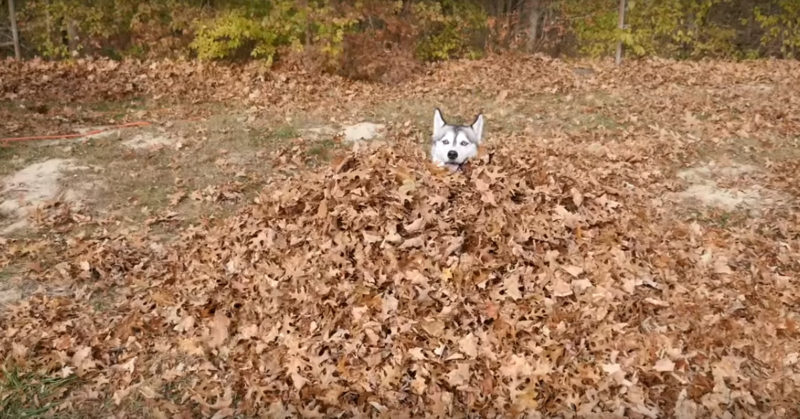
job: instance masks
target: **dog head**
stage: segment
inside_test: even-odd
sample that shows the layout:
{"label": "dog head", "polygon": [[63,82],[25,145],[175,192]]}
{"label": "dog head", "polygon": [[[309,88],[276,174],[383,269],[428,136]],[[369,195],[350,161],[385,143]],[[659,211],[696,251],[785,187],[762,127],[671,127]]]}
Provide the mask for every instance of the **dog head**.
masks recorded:
{"label": "dog head", "polygon": [[464,164],[467,160],[477,155],[479,146],[481,142],[484,122],[483,115],[479,114],[470,126],[448,124],[444,119],[440,110],[437,108],[434,112],[432,144],[431,155],[433,162],[441,166],[448,166],[452,168],[457,168]]}

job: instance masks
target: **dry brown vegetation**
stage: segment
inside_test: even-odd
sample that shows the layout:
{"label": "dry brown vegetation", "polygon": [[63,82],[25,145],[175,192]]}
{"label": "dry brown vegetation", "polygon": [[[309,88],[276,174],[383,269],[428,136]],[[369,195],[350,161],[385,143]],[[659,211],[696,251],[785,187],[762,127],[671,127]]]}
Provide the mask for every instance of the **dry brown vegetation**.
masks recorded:
{"label": "dry brown vegetation", "polygon": [[[101,170],[86,175],[107,188],[85,198],[96,203],[73,213],[55,203],[39,212],[32,229],[0,239],[0,282],[22,291],[0,311],[1,405],[9,415],[53,403],[51,415],[134,417],[371,416],[557,416],[797,417],[800,397],[798,262],[800,254],[797,172],[800,153],[800,63],[783,61],[682,63],[669,61],[631,62],[620,68],[600,62],[570,63],[538,57],[504,56],[485,60],[448,62],[395,86],[354,82],[334,77],[185,62],[3,63],[0,67],[0,138],[67,131],[88,125],[146,119],[157,124],[151,131],[177,140],[165,147],[126,152],[118,143],[146,130],[123,131],[115,137],[45,145],[13,144],[0,148],[5,174],[46,157],[68,157]],[[464,173],[446,174],[429,165],[425,155],[431,111],[435,104],[466,119],[482,108],[487,116],[487,141],[480,157]],[[387,123],[386,139],[350,148],[328,127],[367,119]]]}

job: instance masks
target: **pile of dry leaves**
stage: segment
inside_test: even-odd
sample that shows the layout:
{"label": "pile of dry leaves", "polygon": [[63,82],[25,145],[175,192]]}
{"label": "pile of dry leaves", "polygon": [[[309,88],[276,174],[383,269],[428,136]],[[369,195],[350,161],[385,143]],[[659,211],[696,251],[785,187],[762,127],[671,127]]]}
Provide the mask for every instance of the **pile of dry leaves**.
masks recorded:
{"label": "pile of dry leaves", "polygon": [[431,166],[420,148],[403,137],[357,150],[319,170],[269,182],[256,202],[222,223],[192,226],[172,245],[160,245],[145,237],[123,235],[76,238],[64,245],[63,263],[38,274],[41,281],[80,278],[74,298],[39,296],[1,312],[0,356],[27,368],[80,377],[80,383],[58,408],[66,411],[110,402],[125,406],[134,399],[153,417],[209,415],[219,418],[237,414],[277,417],[355,415],[507,416],[512,412],[544,417],[604,413],[634,417],[797,416],[800,403],[800,363],[796,281],[797,227],[776,224],[774,242],[750,232],[739,234],[676,219],[660,202],[654,184],[667,184],[663,176],[642,177],[643,163],[616,158],[597,164],[596,156],[565,148],[541,146],[520,154],[513,138],[496,138],[488,150],[463,173],[449,174]]}

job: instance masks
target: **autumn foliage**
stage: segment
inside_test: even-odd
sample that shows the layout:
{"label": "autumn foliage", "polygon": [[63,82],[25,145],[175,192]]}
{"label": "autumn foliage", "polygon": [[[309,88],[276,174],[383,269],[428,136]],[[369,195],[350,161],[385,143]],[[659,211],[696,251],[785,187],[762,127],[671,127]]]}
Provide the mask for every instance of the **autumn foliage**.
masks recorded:
{"label": "autumn foliage", "polygon": [[92,55],[117,58],[192,57],[213,60],[257,59],[269,64],[284,63],[353,76],[357,78],[396,79],[397,75],[386,76],[384,66],[408,72],[421,62],[480,57],[491,51],[513,49],[557,55],[608,56],[620,40],[631,57],[701,58],[706,57],[744,59],[763,57],[797,58],[800,45],[797,2],[790,0],[767,0],[745,5],[725,0],[649,0],[629,2],[625,29],[617,29],[617,1],[538,0],[534,1],[372,0],[355,2],[332,0],[187,1],[100,1],[87,3],[70,0],[28,0],[18,2],[25,55],[58,58]]}
{"label": "autumn foliage", "polygon": [[[561,60],[510,56],[448,63],[426,74],[387,86],[295,73],[265,73],[257,66],[236,67],[182,62],[79,61],[75,63],[7,62],[0,69],[2,97],[24,101],[60,94],[79,103],[102,95],[164,94],[166,99],[236,103],[274,113],[292,109],[322,109],[326,115],[369,112],[377,102],[443,100],[465,85],[481,90],[488,99],[445,104],[463,116],[479,105],[487,107],[487,141],[480,156],[462,172],[449,174],[430,165],[425,154],[429,125],[392,120],[386,140],[346,150],[324,167],[306,168],[301,141],[264,152],[259,162],[282,169],[260,186],[260,194],[229,217],[192,223],[168,242],[158,242],[148,225],[138,232],[114,229],[115,222],[98,217],[85,232],[62,236],[50,231],[42,240],[1,240],[0,267],[25,262],[24,275],[44,284],[69,284],[69,295],[43,292],[0,310],[0,354],[9,378],[11,367],[74,380],[59,396],[53,415],[110,409],[135,418],[142,410],[155,417],[312,416],[506,416],[797,417],[800,404],[798,343],[798,231],[797,203],[798,62],[790,61],[740,63],[645,60],[620,68],[597,62],[582,74]],[[729,181],[732,189],[747,189],[756,181],[762,198],[745,212],[692,209],[674,198],[685,187],[674,174],[699,159],[723,162],[729,153],[764,168]],[[606,124],[576,125],[573,121],[605,114]],[[97,80],[97,86],[68,84],[77,78]],[[39,264],[47,253],[59,256],[52,264]],[[189,148],[203,139],[187,138]]]}

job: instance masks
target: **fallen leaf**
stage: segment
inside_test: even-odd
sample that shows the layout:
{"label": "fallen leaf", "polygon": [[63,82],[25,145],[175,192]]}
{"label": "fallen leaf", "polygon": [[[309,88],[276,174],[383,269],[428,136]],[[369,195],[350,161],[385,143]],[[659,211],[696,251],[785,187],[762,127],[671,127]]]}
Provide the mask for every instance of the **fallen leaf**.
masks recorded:
{"label": "fallen leaf", "polygon": [[443,322],[437,319],[431,320],[423,321],[419,324],[425,332],[433,336],[439,336],[444,332],[445,326]]}
{"label": "fallen leaf", "polygon": [[520,290],[521,285],[519,281],[520,280],[519,275],[512,274],[506,276],[503,280],[503,288],[505,291],[507,296],[514,300],[518,300],[522,298]]}
{"label": "fallen leaf", "polygon": [[426,381],[421,375],[417,375],[411,383],[411,387],[415,394],[420,395],[426,394],[427,386]]}
{"label": "fallen leaf", "polygon": [[470,333],[465,336],[459,340],[459,350],[469,357],[474,359],[477,355],[478,349],[478,340],[474,334]]}
{"label": "fallen leaf", "polygon": [[217,411],[211,418],[212,419],[223,419],[234,415],[235,411],[233,408],[227,407]]}
{"label": "fallen leaf", "polygon": [[299,374],[295,372],[291,374],[292,383],[296,391],[300,391],[307,384],[309,380],[308,380]]}
{"label": "fallen leaf", "polygon": [[71,359],[72,365],[77,368],[79,372],[84,372],[91,369],[95,368],[95,363],[91,355],[91,348],[87,346],[81,346],[76,350]]}
{"label": "fallen leaf", "polygon": [[231,322],[220,309],[215,313],[210,326],[210,332],[206,342],[210,348],[215,348],[220,346],[229,338],[229,327]]}
{"label": "fallen leaf", "polygon": [[563,280],[557,277],[552,284],[552,292],[555,297],[566,297],[572,295],[573,291],[571,286]]}
{"label": "fallen leaf", "polygon": [[400,245],[400,249],[402,250],[414,248],[420,248],[424,246],[424,240],[422,236],[418,236],[413,238],[407,239]]}
{"label": "fallen leaf", "polygon": [[669,303],[659,299],[649,297],[644,299],[645,302],[652,305],[660,307],[669,307]]}
{"label": "fallen leaf", "polygon": [[583,268],[577,266],[571,265],[567,265],[569,266],[561,266],[564,271],[577,278],[581,274],[584,272]]}
{"label": "fallen leaf", "polygon": [[583,202],[583,195],[575,188],[571,188],[570,192],[572,196],[573,203],[574,203],[576,207],[581,207],[581,206]]}
{"label": "fallen leaf", "polygon": [[571,282],[571,286],[573,291],[578,294],[582,294],[588,289],[594,287],[590,280],[586,279],[576,279]]}
{"label": "fallen leaf", "polygon": [[179,342],[178,348],[187,355],[191,355],[200,356],[204,355],[204,351],[199,345],[197,339],[193,338],[188,338],[182,339]]}
{"label": "fallen leaf", "polygon": [[185,332],[190,331],[194,328],[195,321],[194,317],[189,315],[182,318],[181,321],[172,329],[178,332]]}
{"label": "fallen leaf", "polygon": [[456,368],[450,371],[447,375],[447,380],[450,385],[455,387],[462,386],[468,384],[470,377],[470,371],[469,364],[465,363],[459,363]]}
{"label": "fallen leaf", "polygon": [[239,332],[242,339],[250,339],[258,335],[258,326],[254,324],[247,324],[239,326]]}
{"label": "fallen leaf", "polygon": [[674,371],[675,363],[667,358],[664,358],[657,361],[654,366],[654,370],[661,372],[670,372]]}
{"label": "fallen leaf", "polygon": [[403,227],[408,233],[416,233],[422,230],[425,226],[425,222],[423,218],[419,217],[411,223]]}

